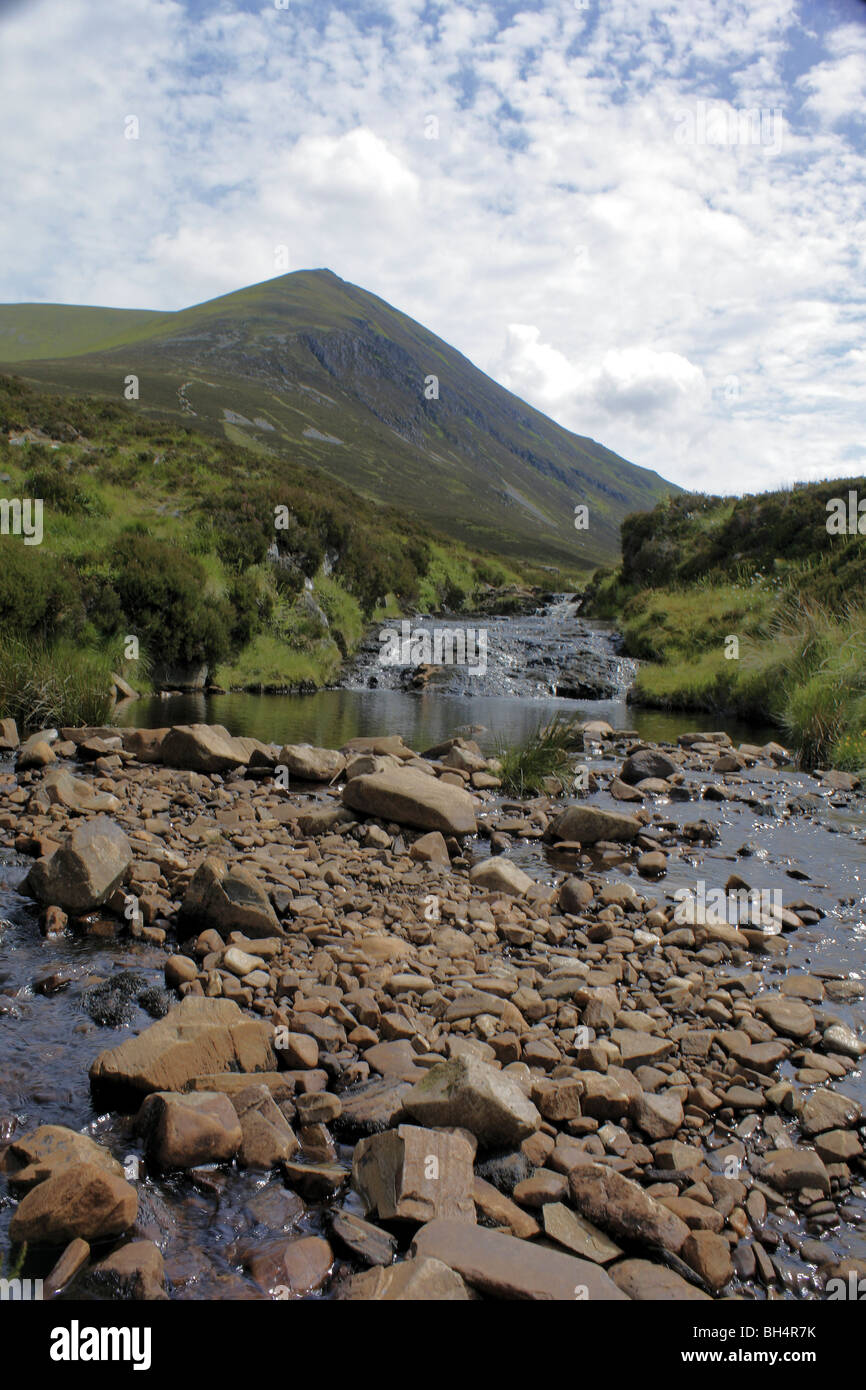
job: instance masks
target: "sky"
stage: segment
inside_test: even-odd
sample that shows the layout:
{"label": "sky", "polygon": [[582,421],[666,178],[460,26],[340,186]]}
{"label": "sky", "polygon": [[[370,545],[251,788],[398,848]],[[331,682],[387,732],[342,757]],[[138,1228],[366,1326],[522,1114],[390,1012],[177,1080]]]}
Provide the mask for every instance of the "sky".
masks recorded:
{"label": "sky", "polygon": [[860,0],[324,0],[0,0],[0,166],[4,176],[0,227],[0,299],[176,310],[290,270],[323,267],[379,295],[444,338],[498,381],[564,425],[687,487],[715,493],[756,492],[802,480],[866,473],[866,275],[866,2]]}

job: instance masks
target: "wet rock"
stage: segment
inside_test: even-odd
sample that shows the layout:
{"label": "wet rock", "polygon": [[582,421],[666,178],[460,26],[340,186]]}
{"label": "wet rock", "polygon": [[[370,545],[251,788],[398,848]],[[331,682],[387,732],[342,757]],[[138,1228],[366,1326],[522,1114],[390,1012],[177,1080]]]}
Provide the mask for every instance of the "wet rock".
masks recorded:
{"label": "wet rock", "polygon": [[850,1028],[842,1024],[833,1024],[823,1032],[823,1042],[826,1050],[857,1059],[866,1053],[866,1045],[854,1033]]}
{"label": "wet rock", "polygon": [[475,1208],[472,1195],[474,1150],[462,1136],[401,1124],[396,1129],[362,1139],[355,1148],[352,1175],[353,1185],[364,1201],[367,1212],[383,1220],[403,1220],[421,1223],[439,1216],[475,1222]]}
{"label": "wet rock", "polygon": [[158,1092],[148,1096],[142,1104],[136,1120],[136,1128],[145,1138],[148,1155],[161,1167],[167,1169],[193,1168],[200,1164],[229,1162],[237,1153],[242,1141],[242,1129],[232,1102],[226,1094],[214,1092],[192,1092],[185,1094]]}
{"label": "wet rock", "polygon": [[689,1234],[688,1225],[654,1199],[635,1183],[609,1167],[593,1163],[575,1168],[569,1176],[572,1203],[580,1214],[616,1239],[662,1247],[674,1253],[678,1253]]}
{"label": "wet rock", "polygon": [[760,997],[755,1003],[756,1012],[770,1023],[775,1032],[797,1039],[806,1039],[815,1030],[815,1019],[811,1010],[800,1000],[779,994]]}
{"label": "wet rock", "polygon": [[33,1245],[59,1245],[80,1238],[92,1242],[120,1235],[134,1224],[138,1207],[138,1194],[132,1185],[93,1163],[85,1162],[60,1169],[26,1194],[13,1215],[9,1233],[12,1242]]}
{"label": "wet rock", "polygon": [[101,1284],[107,1285],[111,1297],[145,1301],[158,1301],[166,1298],[163,1257],[158,1247],[151,1240],[129,1242],[95,1266],[88,1279],[88,1285],[98,1291]]}
{"label": "wet rock", "polygon": [[75,1238],[66,1248],[43,1282],[43,1297],[50,1299],[69,1286],[90,1259],[90,1245],[80,1238]]}
{"label": "wet rock", "polygon": [[105,903],[125,879],[132,864],[132,851],[127,837],[115,823],[104,816],[100,815],[74,829],[56,852],[49,857],[37,860],[21,885],[21,890],[41,903],[55,905],[67,911],[79,914],[88,912]]}
{"label": "wet rock", "polygon": [[540,1126],[541,1117],[537,1109],[510,1077],[472,1056],[462,1056],[432,1067],[425,1077],[413,1087],[404,1100],[404,1109],[420,1123],[433,1126],[450,1126],[467,1129],[486,1147],[515,1146]]}
{"label": "wet rock", "polygon": [[353,778],[343,789],[342,798],[344,806],[390,821],[424,830],[437,830],[446,835],[459,836],[476,833],[476,822],[473,801],[468,793],[437,778],[411,769],[401,768]]}
{"label": "wet rock", "polygon": [[277,1059],[272,1045],[273,1028],[268,1024],[246,1017],[234,1002],[227,1000],[189,997],[170,1010],[169,1014],[136,1037],[100,1054],[91,1066],[90,1076],[93,1086],[125,1088],[141,1093],[181,1090],[197,1076],[211,1072],[238,1072],[277,1071]]}
{"label": "wet rock", "polygon": [[859,1103],[838,1092],[825,1089],[816,1092],[803,1101],[798,1111],[798,1119],[802,1132],[810,1138],[830,1130],[852,1128],[860,1120],[862,1111]]}
{"label": "wet rock", "polygon": [[810,1150],[789,1148],[772,1150],[761,1156],[756,1155],[751,1158],[750,1165],[753,1172],[771,1186],[782,1192],[794,1192],[804,1189],[815,1189],[826,1195],[830,1193],[830,1179],[824,1164],[817,1154]]}
{"label": "wet rock", "polygon": [[459,1273],[466,1282],[483,1293],[505,1299],[574,1301],[581,1298],[596,1301],[622,1300],[627,1297],[597,1265],[505,1234],[450,1220],[435,1220],[424,1226],[416,1235],[411,1248],[416,1257],[431,1256]]}
{"label": "wet rock", "polygon": [[247,1260],[247,1266],[252,1277],[262,1290],[278,1298],[300,1297],[322,1287],[329,1276],[333,1262],[333,1252],[328,1242],[319,1236],[304,1236],[299,1238],[274,1241],[252,1253]]}
{"label": "wet rock", "polygon": [[728,1283],[734,1274],[729,1243],[725,1238],[708,1230],[694,1230],[681,1247],[681,1256],[713,1290],[719,1291]]}
{"label": "wet rock", "polygon": [[646,779],[656,779],[665,780],[679,771],[679,764],[671,757],[657,749],[642,749],[626,758],[621,769],[620,778],[627,785],[634,786]]}
{"label": "wet rock", "polygon": [[13,1139],[6,1154],[6,1166],[10,1187],[16,1191],[25,1191],[63,1170],[87,1163],[99,1168],[112,1176],[124,1178],[123,1166],[115,1160],[107,1149],[96,1143],[88,1136],[59,1125],[44,1125],[31,1132]]}

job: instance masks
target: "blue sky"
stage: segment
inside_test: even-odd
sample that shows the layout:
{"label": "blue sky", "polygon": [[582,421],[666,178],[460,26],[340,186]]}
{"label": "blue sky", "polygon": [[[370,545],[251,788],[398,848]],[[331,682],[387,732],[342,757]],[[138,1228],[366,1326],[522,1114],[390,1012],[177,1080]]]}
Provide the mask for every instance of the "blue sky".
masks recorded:
{"label": "blue sky", "polygon": [[[386,298],[443,336],[498,380],[561,422],[688,486],[714,491],[759,490],[792,481],[864,471],[864,290],[866,263],[866,4],[861,0],[530,0],[359,0],[271,0],[63,0],[0,1],[0,127],[3,131],[4,217],[0,232],[0,301],[39,300],[171,309],[279,274],[278,247],[292,270],[322,265]],[[139,138],[125,138],[134,115]]]}

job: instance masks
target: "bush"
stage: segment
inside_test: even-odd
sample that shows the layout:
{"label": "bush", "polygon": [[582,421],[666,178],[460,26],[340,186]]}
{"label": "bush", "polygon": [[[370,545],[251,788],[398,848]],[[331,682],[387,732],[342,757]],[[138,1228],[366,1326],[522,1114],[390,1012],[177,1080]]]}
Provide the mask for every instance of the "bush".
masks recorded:
{"label": "bush", "polygon": [[127,536],[116,544],[110,558],[112,576],[129,630],[145,643],[157,662],[205,663],[212,665],[229,654],[234,614],[229,602],[206,593],[207,583],[205,570],[197,560],[168,543],[147,537]]}
{"label": "bush", "polygon": [[79,582],[73,567],[39,547],[25,546],[19,537],[0,538],[0,631],[27,638],[45,639],[49,636],[71,632],[80,627],[84,613]]}

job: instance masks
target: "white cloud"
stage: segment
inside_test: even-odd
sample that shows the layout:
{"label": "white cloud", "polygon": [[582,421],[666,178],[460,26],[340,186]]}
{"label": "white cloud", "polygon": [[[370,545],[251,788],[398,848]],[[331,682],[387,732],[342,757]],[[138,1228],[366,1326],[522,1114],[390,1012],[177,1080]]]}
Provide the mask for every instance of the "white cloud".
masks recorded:
{"label": "white cloud", "polygon": [[[380,0],[375,12],[360,0],[292,0],[289,9],[240,10],[229,0],[193,12],[178,0],[32,0],[0,14],[0,118],[4,131],[4,216],[0,229],[0,297],[177,308],[279,274],[273,249],[288,245],[290,268],[326,266],[409,312],[527,399],[565,424],[680,482],[712,489],[768,487],[786,478],[852,471],[863,436],[856,404],[862,376],[863,313],[857,290],[866,269],[866,165],[862,122],[866,24],[829,27],[820,1],[735,0],[700,7],[683,0],[605,0],[594,17],[559,0],[506,16],[498,4],[452,0],[430,24],[423,0]],[[677,139],[678,122],[701,102],[730,112],[733,130],[749,131],[746,110],[783,113],[781,149],[753,140]],[[123,139],[126,115],[140,117],[140,139]]]}

